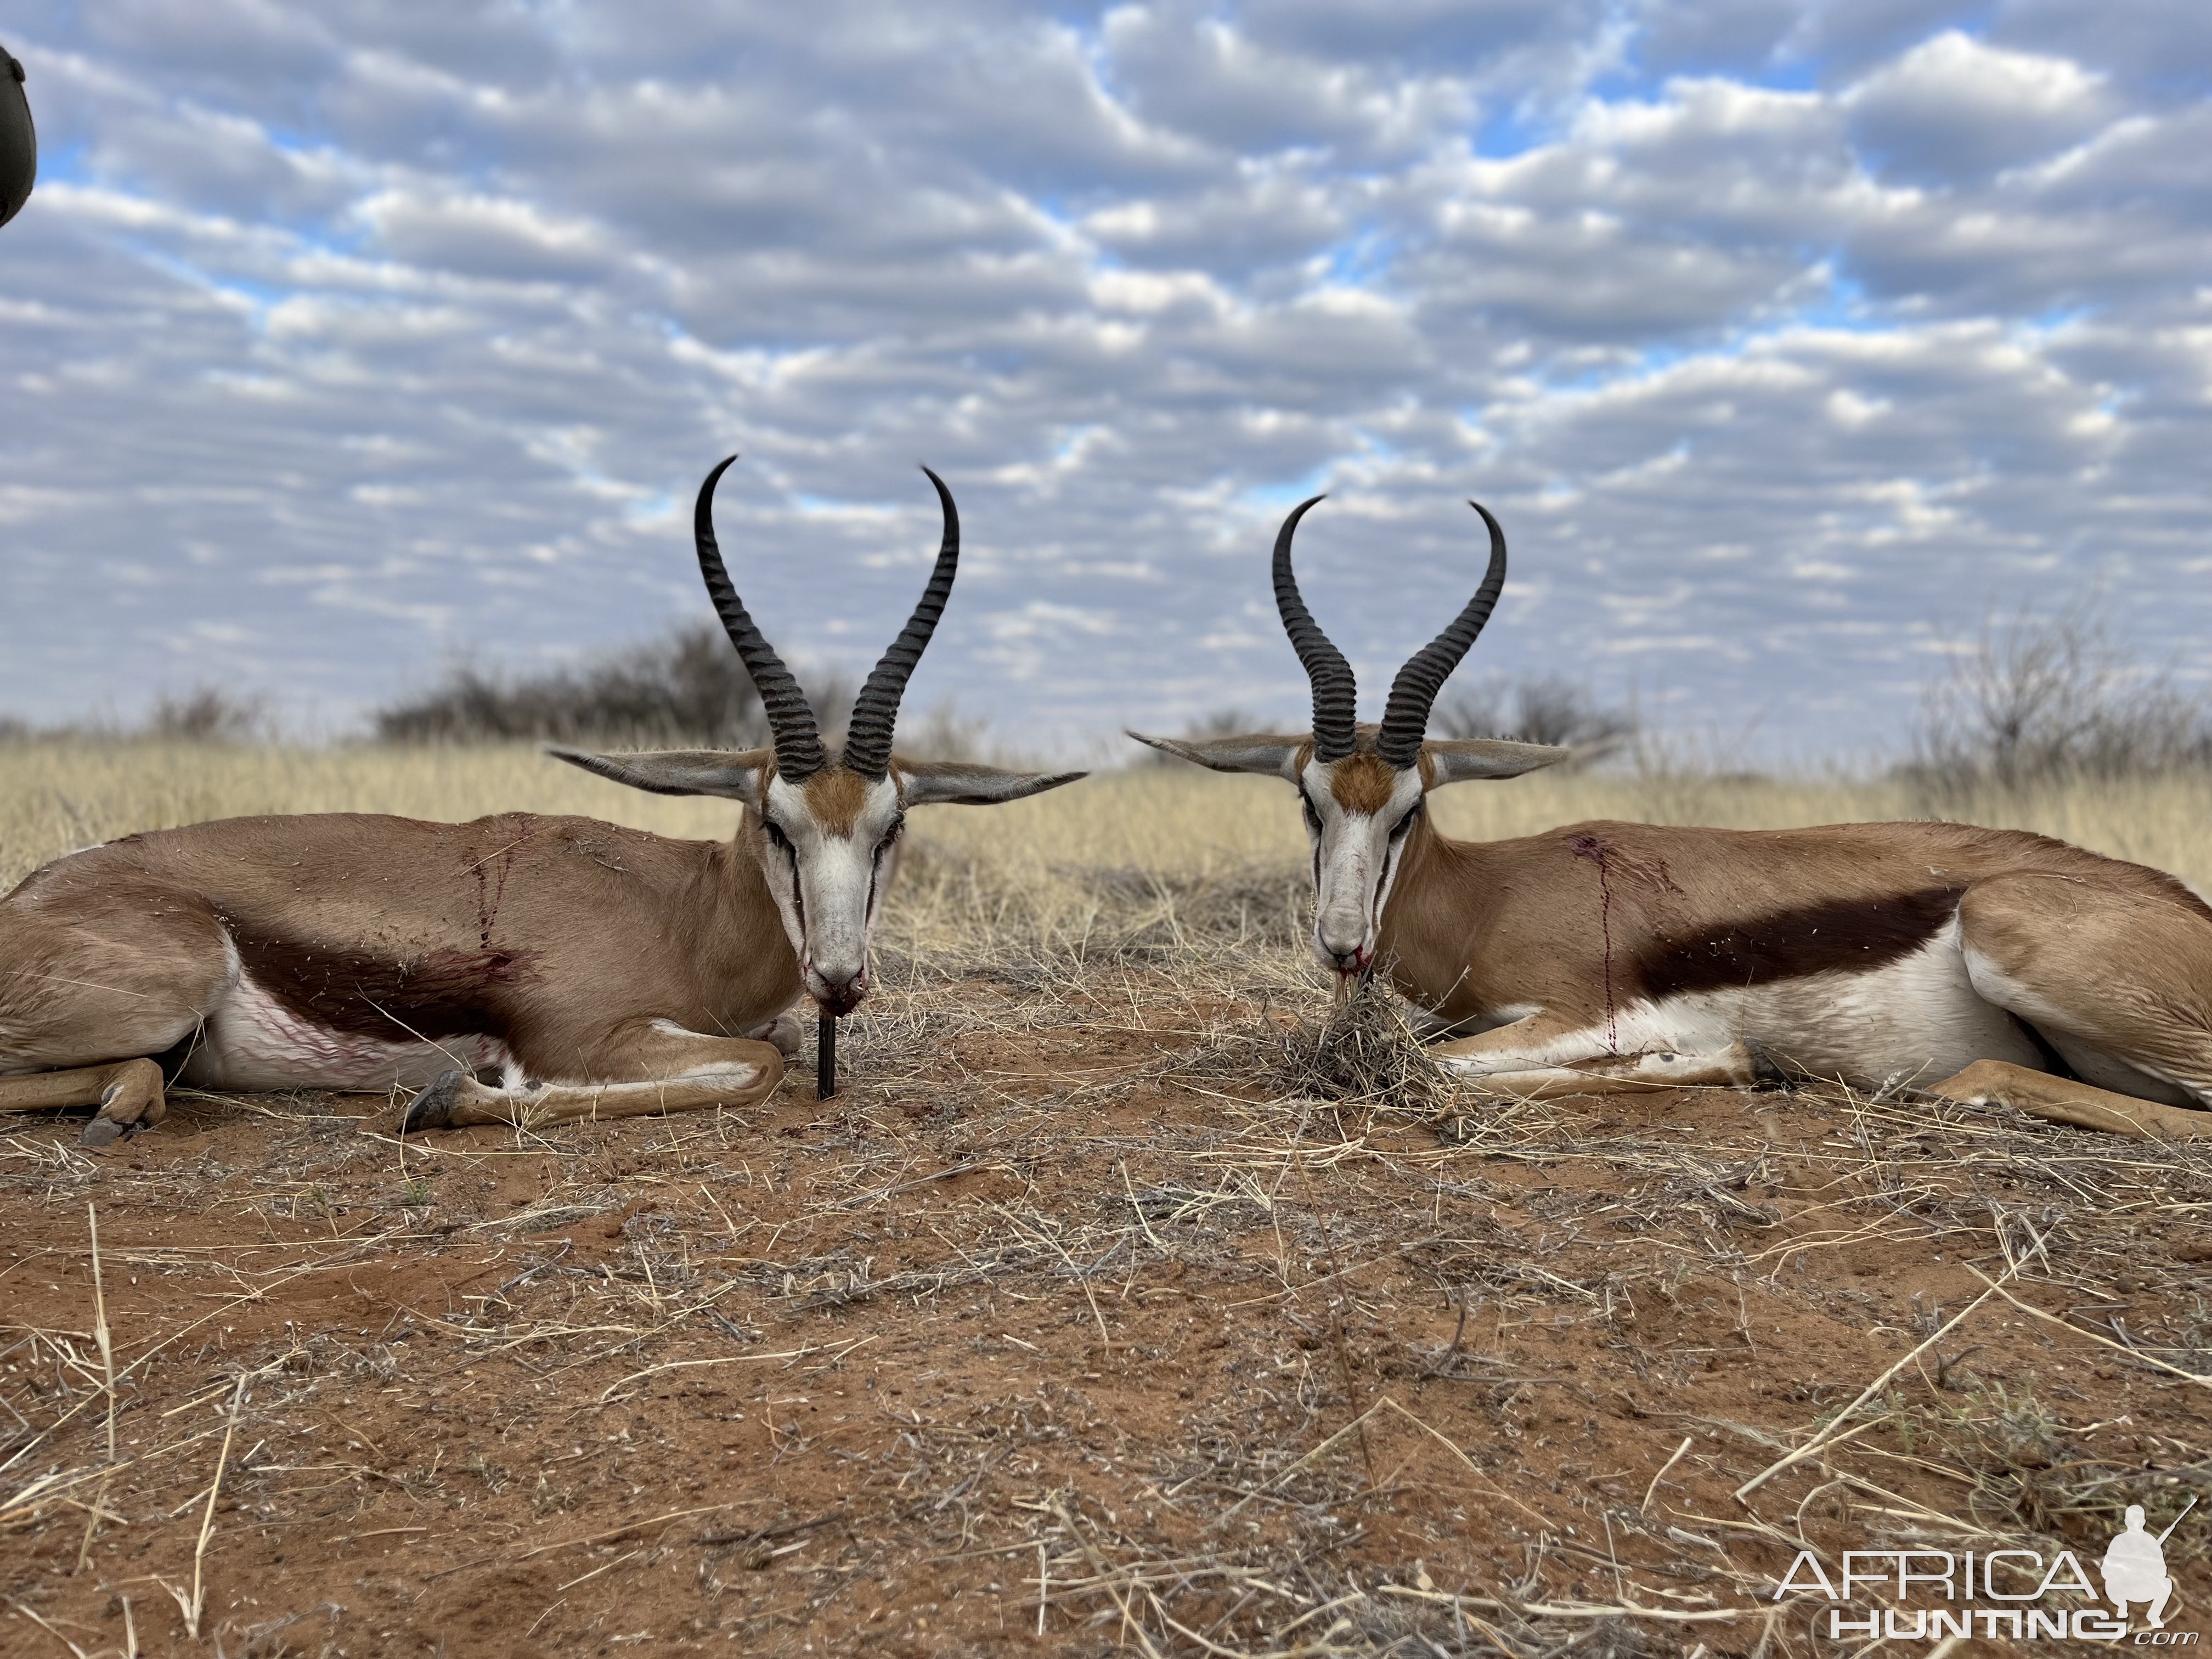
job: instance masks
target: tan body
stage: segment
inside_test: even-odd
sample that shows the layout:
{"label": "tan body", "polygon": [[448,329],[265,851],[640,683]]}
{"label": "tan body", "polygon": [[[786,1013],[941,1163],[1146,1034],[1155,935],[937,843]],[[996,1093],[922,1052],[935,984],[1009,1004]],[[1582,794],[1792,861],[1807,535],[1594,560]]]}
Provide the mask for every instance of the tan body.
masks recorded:
{"label": "tan body", "polygon": [[[775,1023],[799,994],[798,965],[757,861],[746,844],[675,841],[592,820],[514,813],[453,825],[357,813],[234,819],[132,836],[57,860],[0,901],[0,1076],[161,1056],[180,1081],[209,1088],[385,1090],[425,1085],[447,1071],[500,1080],[457,1088],[448,1121],[527,1114],[547,1121],[760,1098],[780,1080],[782,1054],[769,1036],[796,1048],[796,1022]],[[121,1126],[159,1117],[158,1079],[143,1068],[85,1079],[75,1097],[59,1077],[0,1085],[0,1108],[68,1104],[116,1091],[102,1117]]]}
{"label": "tan body", "polygon": [[1450,1028],[1477,1032],[1435,1050],[1458,1071],[1521,1092],[1752,1079],[1762,1067],[1871,1088],[1906,1083],[1957,1097],[2002,1099],[2098,1127],[2212,1133],[2212,1118],[2191,1109],[2212,1104],[2212,908],[2173,877],[2031,834],[1943,823],[1894,823],[1752,832],[1593,822],[1499,844],[1451,842],[1422,817],[1408,831],[1375,954],[1395,988]]}

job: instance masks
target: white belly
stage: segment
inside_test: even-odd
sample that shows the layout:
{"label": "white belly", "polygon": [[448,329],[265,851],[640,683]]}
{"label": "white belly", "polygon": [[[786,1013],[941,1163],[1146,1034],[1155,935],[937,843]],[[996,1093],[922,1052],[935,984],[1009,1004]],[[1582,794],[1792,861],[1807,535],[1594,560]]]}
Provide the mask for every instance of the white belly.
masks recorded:
{"label": "white belly", "polygon": [[442,1037],[434,1042],[403,1036],[395,1041],[348,1033],[301,1019],[277,1002],[249,976],[240,972],[225,998],[210,1015],[179,1077],[186,1085],[220,1089],[262,1090],[306,1088],[380,1092],[395,1086],[422,1087],[449,1069],[470,1073],[510,1066],[513,1058],[501,1038],[479,1035]]}
{"label": "white belly", "polygon": [[[1918,950],[1877,969],[1826,974],[1626,1003],[1615,1012],[1610,1030],[1592,1033],[1595,1052],[1717,1054],[1740,1040],[1755,1043],[1790,1069],[1863,1087],[1897,1082],[1931,1083],[1948,1078],[1978,1059],[2002,1060],[2040,1071],[2047,1062],[2028,1035],[2009,1015],[1977,994],[1968,975],[1955,919]],[[1587,1056],[1589,1045],[1570,1040],[1544,1046],[1560,1050],[1557,1065]]]}

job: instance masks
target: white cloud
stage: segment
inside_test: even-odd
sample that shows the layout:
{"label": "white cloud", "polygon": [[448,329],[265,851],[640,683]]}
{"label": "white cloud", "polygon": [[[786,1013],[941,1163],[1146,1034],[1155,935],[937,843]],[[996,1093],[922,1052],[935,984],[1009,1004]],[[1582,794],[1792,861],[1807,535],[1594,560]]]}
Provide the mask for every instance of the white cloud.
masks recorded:
{"label": "white cloud", "polygon": [[253,0],[106,0],[21,26],[50,174],[1,243],[0,373],[37,418],[0,432],[0,707],[49,717],[137,700],[195,672],[341,712],[387,696],[463,648],[556,659],[701,610],[684,529],[698,476],[736,448],[718,520],[748,599],[791,654],[864,670],[910,603],[935,527],[913,463],[937,465],[960,495],[970,556],[919,691],[1070,750],[1127,720],[1157,728],[1231,702],[1288,720],[1304,700],[1263,586],[1273,520],[1303,493],[1334,491],[1301,536],[1311,599],[1379,696],[1392,669],[1472,587],[1481,558],[1467,495],[1504,516],[1517,562],[1509,603],[1472,666],[1635,675],[1673,708],[1725,708],[1784,748],[1862,744],[1898,723],[1914,629],[1969,631],[1990,599],[2069,592],[2102,568],[2149,653],[2203,656],[2202,456],[2212,417],[2212,307],[2204,298],[2212,103],[2176,88],[2212,51],[2193,8],[2141,6],[2106,30],[2044,0],[2006,0],[1983,27],[1925,0],[1340,4],[1168,0],[1081,13],[997,0],[836,7],[283,8]]}
{"label": "white cloud", "polygon": [[2092,135],[2113,112],[2100,78],[2068,58],[1996,48],[1952,27],[1926,40],[1845,90],[1841,98],[1860,149],[1885,176],[1952,185],[2044,157]]}

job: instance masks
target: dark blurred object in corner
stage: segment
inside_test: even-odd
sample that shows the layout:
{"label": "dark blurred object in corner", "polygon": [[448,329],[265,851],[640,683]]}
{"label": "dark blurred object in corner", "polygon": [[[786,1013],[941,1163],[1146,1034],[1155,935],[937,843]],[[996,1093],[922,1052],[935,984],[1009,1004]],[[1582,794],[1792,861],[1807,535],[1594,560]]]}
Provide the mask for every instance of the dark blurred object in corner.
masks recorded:
{"label": "dark blurred object in corner", "polygon": [[13,218],[31,195],[36,168],[36,137],[23,85],[25,67],[0,45],[0,226]]}

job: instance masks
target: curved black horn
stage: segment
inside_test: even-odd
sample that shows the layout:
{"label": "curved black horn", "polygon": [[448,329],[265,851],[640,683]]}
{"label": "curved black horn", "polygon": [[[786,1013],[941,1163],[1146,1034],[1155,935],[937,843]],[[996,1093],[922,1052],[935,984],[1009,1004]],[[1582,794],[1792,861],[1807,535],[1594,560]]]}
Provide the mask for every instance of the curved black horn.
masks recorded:
{"label": "curved black horn", "polygon": [[1324,497],[1317,495],[1297,506],[1283,522],[1274,545],[1273,561],[1273,586],[1281,621],[1312,685],[1315,758],[1326,763],[1343,758],[1355,748],[1356,682],[1349,664],[1311,617],[1299,593],[1291,562],[1291,545],[1297,526],[1304,514]]}
{"label": "curved black horn", "polygon": [[854,702],[843,752],[843,764],[871,781],[884,777],[890,765],[896,720],[902,694],[941,617],[954,583],[959,552],[959,525],[956,505],[945,484],[932,469],[923,467],[939,499],[944,526],[940,550],[925,590],[902,631],[872,671]]}
{"label": "curved black horn", "polygon": [[712,526],[712,501],[720,477],[738,457],[733,455],[719,463],[708,475],[698,493],[695,513],[695,537],[699,563],[710,599],[758,691],[773,738],[779,776],[793,784],[802,783],[826,763],[812,711],[795,680],[750,616],[732,582],[720,556]]}
{"label": "curved black horn", "polygon": [[1376,741],[1376,752],[1393,768],[1402,770],[1415,766],[1431,708],[1447,678],[1467,653],[1488,619],[1505,583],[1508,554],[1502,528],[1488,510],[1473,501],[1468,501],[1488,527],[1491,547],[1487,572],[1474,595],[1462,611],[1431,642],[1419,650],[1403,665],[1393,683]]}

